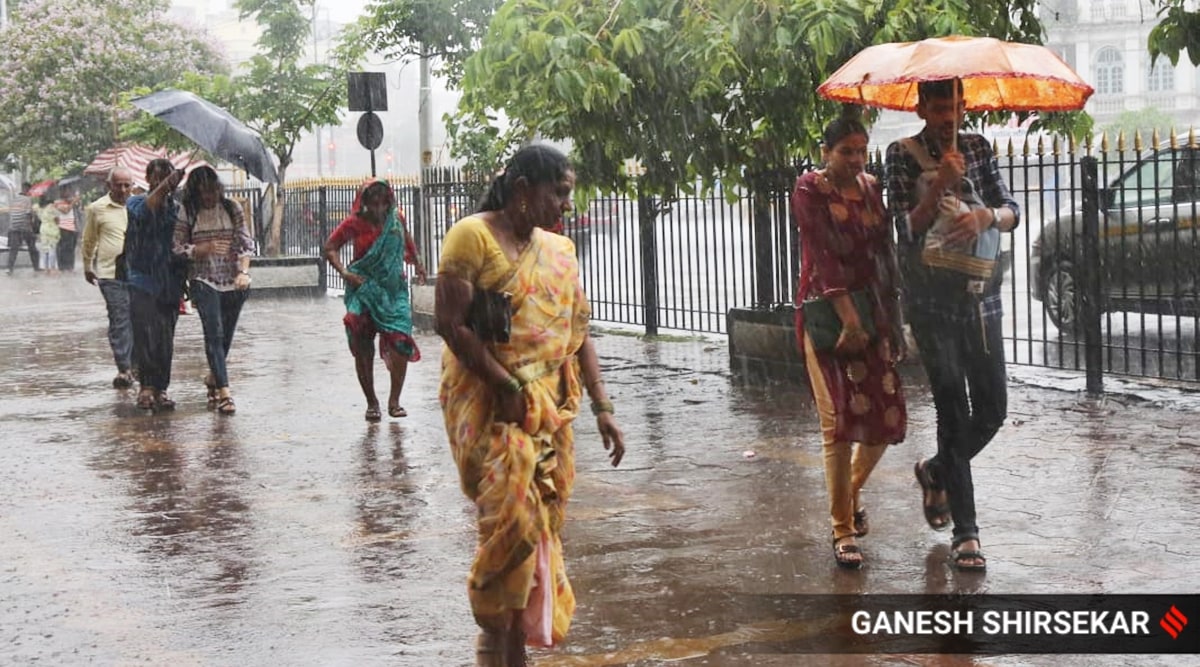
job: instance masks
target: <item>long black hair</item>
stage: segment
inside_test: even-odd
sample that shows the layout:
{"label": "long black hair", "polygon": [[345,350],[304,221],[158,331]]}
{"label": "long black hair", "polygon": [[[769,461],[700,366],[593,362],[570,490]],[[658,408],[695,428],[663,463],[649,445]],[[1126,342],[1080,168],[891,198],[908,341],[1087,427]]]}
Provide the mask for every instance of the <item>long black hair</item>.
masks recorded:
{"label": "long black hair", "polygon": [[493,180],[487,193],[477,207],[477,212],[501,210],[512,199],[516,181],[523,176],[531,186],[535,187],[544,183],[559,183],[571,168],[569,160],[562,152],[551,146],[544,144],[530,144],[519,149],[508,162],[503,170]]}
{"label": "long black hair", "polygon": [[215,186],[218,190],[220,203],[232,221],[236,221],[233,209],[235,204],[225,196],[224,187],[217,173],[211,166],[203,165],[191,171],[188,175],[182,198],[182,202],[186,213],[189,219],[194,222],[195,217],[201,206],[201,193],[204,189]]}

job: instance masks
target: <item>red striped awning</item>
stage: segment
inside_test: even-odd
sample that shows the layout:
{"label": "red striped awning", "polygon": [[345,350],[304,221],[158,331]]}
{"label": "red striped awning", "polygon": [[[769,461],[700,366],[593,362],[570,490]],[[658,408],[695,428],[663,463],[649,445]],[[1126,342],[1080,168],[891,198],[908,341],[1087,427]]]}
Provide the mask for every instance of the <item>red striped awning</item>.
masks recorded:
{"label": "red striped awning", "polygon": [[153,159],[164,158],[168,159],[178,168],[183,168],[188,172],[207,163],[201,160],[188,161],[193,153],[185,152],[170,154],[166,150],[135,144],[119,144],[96,156],[92,162],[84,169],[83,174],[106,178],[113,168],[120,166],[128,168],[132,171],[134,184],[142,188],[148,188],[145,178],[146,167]]}

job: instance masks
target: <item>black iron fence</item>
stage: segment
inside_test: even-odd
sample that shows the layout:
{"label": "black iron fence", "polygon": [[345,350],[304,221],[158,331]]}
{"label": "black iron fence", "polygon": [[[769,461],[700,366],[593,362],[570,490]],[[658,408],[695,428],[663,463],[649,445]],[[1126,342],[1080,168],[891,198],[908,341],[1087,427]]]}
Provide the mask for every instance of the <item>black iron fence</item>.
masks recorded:
{"label": "black iron fence", "polygon": [[[1090,383],[1107,373],[1200,382],[1200,233],[1196,225],[1200,186],[1200,149],[1190,134],[1148,149],[1134,142],[1088,148],[1047,141],[996,146],[1001,170],[1022,210],[1022,224],[1006,239],[1004,300],[1006,353],[1010,363],[1088,371]],[[565,221],[567,234],[575,240],[583,279],[597,321],[636,325],[653,334],[662,329],[723,334],[730,308],[775,306],[792,302],[799,264],[795,232],[787,200],[797,169],[750,176],[747,187],[680,190],[669,198],[638,198],[600,194]],[[405,185],[397,190],[427,264],[433,271],[447,227],[474,209],[487,183],[451,168],[426,171],[423,186]],[[283,244],[289,254],[319,254],[320,241],[347,212],[355,187],[347,185],[288,189]],[[340,278],[331,275],[327,286],[340,289]],[[870,170],[881,173],[878,152]]]}

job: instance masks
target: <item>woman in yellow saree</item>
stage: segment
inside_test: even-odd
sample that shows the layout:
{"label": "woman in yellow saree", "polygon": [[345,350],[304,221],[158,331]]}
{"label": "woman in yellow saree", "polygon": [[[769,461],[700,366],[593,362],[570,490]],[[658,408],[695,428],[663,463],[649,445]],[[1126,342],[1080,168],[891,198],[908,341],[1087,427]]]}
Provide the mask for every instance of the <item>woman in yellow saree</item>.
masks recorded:
{"label": "woman in yellow saree", "polygon": [[[565,572],[560,535],[574,479],[574,423],[586,388],[613,466],[618,465],[624,453],[623,436],[614,419],[588,332],[590,308],[581,286],[573,244],[567,238],[544,230],[570,210],[574,173],[564,155],[552,148],[536,144],[520,149],[494,182],[479,212],[455,223],[445,236],[436,289],[435,314],[438,332],[446,342],[439,396],[450,443],[464,493],[478,506],[479,544],[467,583],[472,611],[482,631],[477,649],[478,665],[516,667],[526,665],[525,645],[552,646],[565,638],[576,602]],[[512,314],[508,341],[469,323],[472,300],[480,290],[511,294]]]}

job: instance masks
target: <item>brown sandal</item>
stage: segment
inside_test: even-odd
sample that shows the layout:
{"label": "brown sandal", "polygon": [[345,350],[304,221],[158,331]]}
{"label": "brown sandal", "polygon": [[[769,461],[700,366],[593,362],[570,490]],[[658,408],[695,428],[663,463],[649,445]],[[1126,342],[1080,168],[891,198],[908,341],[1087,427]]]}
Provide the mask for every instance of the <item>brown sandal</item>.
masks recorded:
{"label": "brown sandal", "polygon": [[228,396],[218,399],[217,406],[217,410],[220,414],[231,415],[236,413],[236,406],[231,396]]}
{"label": "brown sandal", "polygon": [[396,405],[398,406],[388,406],[388,412],[389,416],[393,418],[401,418],[409,416],[407,412],[403,407]]}
{"label": "brown sandal", "polygon": [[378,405],[374,405],[372,406],[368,406],[364,415],[367,422],[377,422],[381,421],[382,415]]}
{"label": "brown sandal", "polygon": [[210,409],[216,408],[219,401],[218,389],[215,384],[215,379],[211,373],[205,378],[204,382],[207,389],[207,407]]}
{"label": "brown sandal", "polygon": [[918,461],[914,467],[914,473],[922,492],[922,502],[924,517],[930,527],[939,531],[946,529],[951,524],[950,509],[944,498],[944,490],[937,488],[932,477],[927,469],[928,461]]}
{"label": "brown sandal", "polygon": [[843,568],[856,570],[861,569],[865,561],[861,550],[857,544],[841,544],[841,542],[854,536],[846,536],[839,539],[834,539],[833,544],[833,549],[835,561],[838,566]]}

